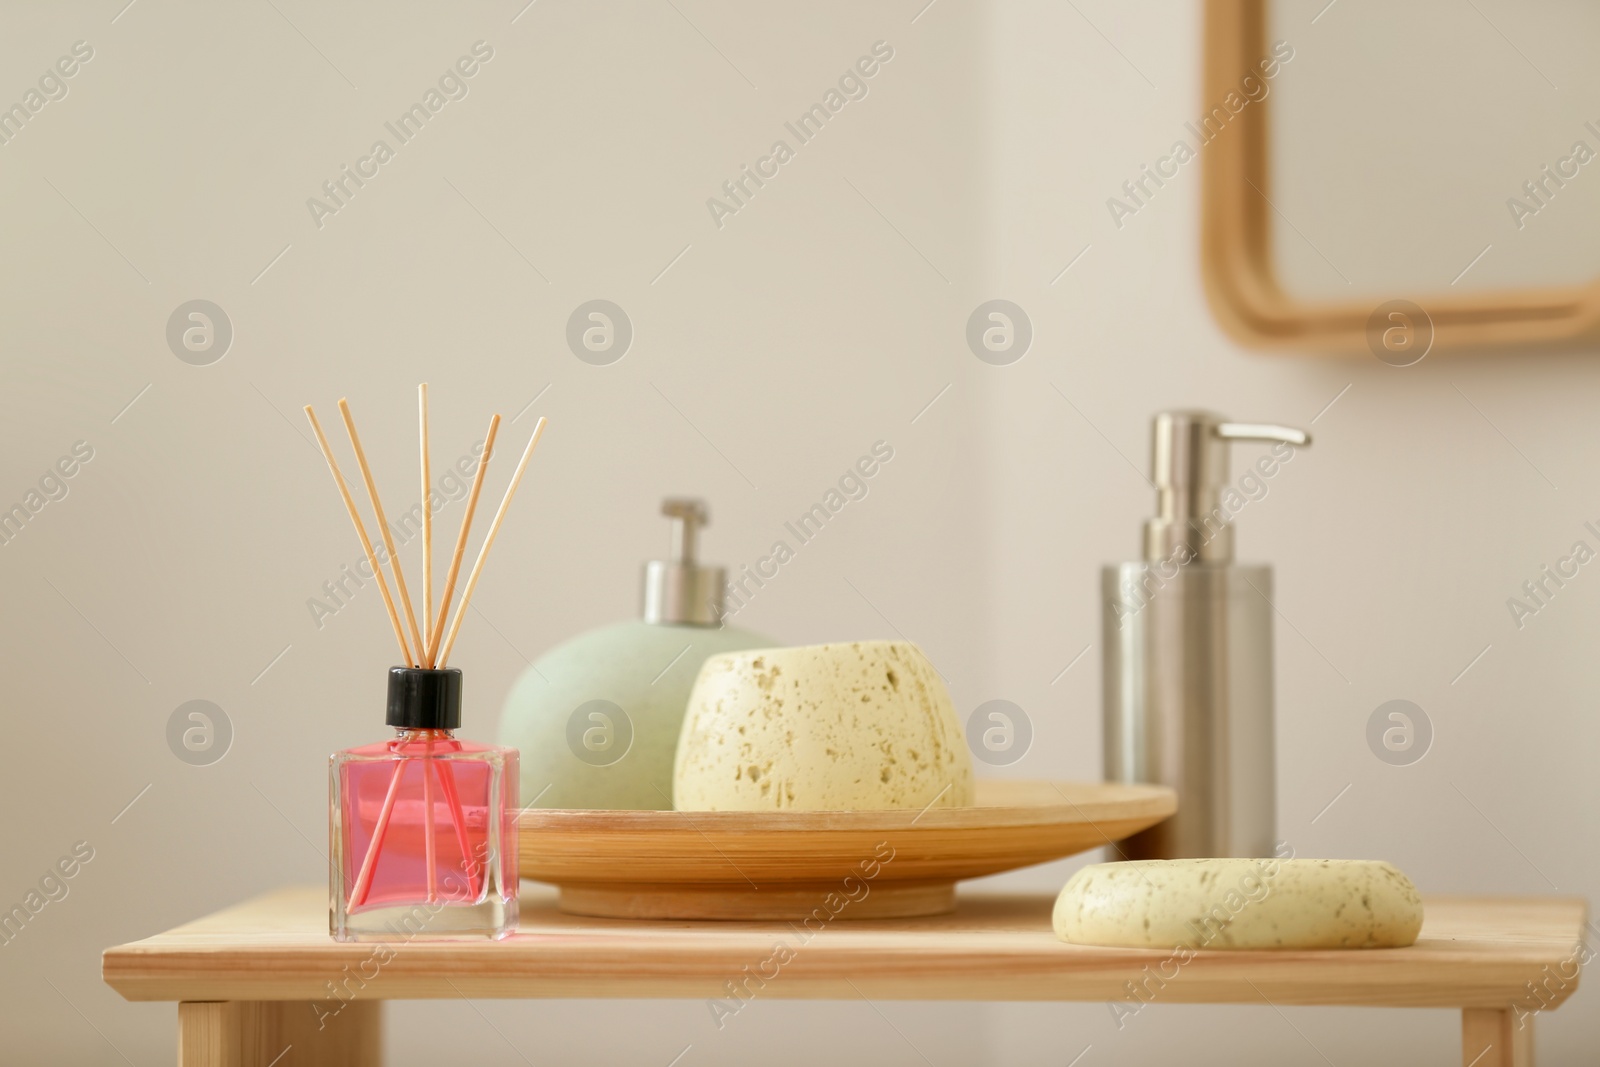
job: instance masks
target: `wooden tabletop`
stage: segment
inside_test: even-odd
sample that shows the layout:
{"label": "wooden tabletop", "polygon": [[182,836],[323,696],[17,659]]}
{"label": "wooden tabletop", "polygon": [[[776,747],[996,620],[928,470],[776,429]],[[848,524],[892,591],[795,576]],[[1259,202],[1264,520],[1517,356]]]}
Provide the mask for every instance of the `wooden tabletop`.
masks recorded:
{"label": "wooden tabletop", "polygon": [[637,921],[581,918],[556,912],[551,890],[525,887],[520,933],[502,942],[335,943],[328,937],[326,889],[299,886],[274,892],[156,936],[105,951],[103,979],[128,1000],[255,1001],[327,999],[329,981],[362,999],[614,997],[727,998],[729,982],[744,984],[757,996],[782,998],[1115,1001],[1129,998],[1126,982],[1145,982],[1158,1002],[1324,1004],[1504,1009],[1528,997],[1526,982],[1549,985],[1557,1003],[1576,989],[1577,981],[1548,982],[1550,975],[1571,975],[1587,915],[1586,901],[1570,898],[1429,897],[1420,941],[1404,949],[1324,951],[1203,951],[1180,965],[1169,951],[1092,948],[1062,944],[1050,931],[1051,895],[962,894],[955,913],[927,919],[832,921],[806,939],[800,928],[783,923]]}

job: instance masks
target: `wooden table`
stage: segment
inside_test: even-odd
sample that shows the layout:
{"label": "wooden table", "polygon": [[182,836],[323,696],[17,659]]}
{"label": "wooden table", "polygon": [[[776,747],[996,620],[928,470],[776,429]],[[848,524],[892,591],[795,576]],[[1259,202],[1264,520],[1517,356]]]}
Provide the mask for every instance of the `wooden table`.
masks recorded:
{"label": "wooden table", "polygon": [[144,940],[109,949],[103,957],[103,979],[129,1001],[177,1000],[181,1067],[304,1067],[325,1064],[377,1064],[380,1060],[380,1004],[383,1000],[439,998],[706,998],[735,1011],[744,997],[990,1001],[1107,1001],[1137,1008],[1140,1002],[1453,1007],[1463,1011],[1463,1063],[1479,1067],[1524,1067],[1532,1063],[1532,1015],[1557,1006],[1575,991],[1587,903],[1571,898],[1429,897],[1421,939],[1410,948],[1360,951],[1202,951],[1180,965],[1171,952],[1068,946],[1054,939],[1050,926],[1051,896],[963,894],[955,914],[925,919],[831,921],[806,939],[790,924],[640,921],[579,918],[557,912],[550,890],[524,890],[520,934],[502,942],[410,942],[339,944],[328,938],[326,889],[298,887],[278,891]]}

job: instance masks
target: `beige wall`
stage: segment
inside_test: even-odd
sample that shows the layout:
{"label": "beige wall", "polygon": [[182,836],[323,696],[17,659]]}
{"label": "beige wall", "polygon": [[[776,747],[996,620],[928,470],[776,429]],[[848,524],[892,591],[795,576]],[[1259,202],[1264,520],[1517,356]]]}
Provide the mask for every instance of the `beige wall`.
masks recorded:
{"label": "beige wall", "polygon": [[[1118,231],[1104,200],[1169,142],[1196,106],[1198,14],[1192,5],[814,4],[792,12],[728,3],[340,8],[140,3],[125,11],[80,5],[8,14],[0,100],[15,98],[78,39],[95,53],[0,155],[5,397],[0,503],[10,506],[80,439],[95,455],[0,554],[15,761],[1,780],[0,901],[10,906],[77,840],[96,855],[0,956],[0,1036],[20,1062],[159,1062],[172,1054],[171,1007],[126,1004],[99,984],[97,952],[280,883],[323,879],[326,753],[379,736],[379,684],[394,645],[371,590],[317,628],[305,602],[358,551],[296,409],[350,395],[386,491],[397,499],[411,484],[414,383],[433,382],[435,461],[465,453],[496,409],[518,443],[537,414],[552,422],[455,656],[470,673],[467,734],[492,735],[500,697],[526,660],[569,633],[634,612],[637,562],[662,548],[655,498],[690,491],[712,499],[711,555],[749,562],[877,439],[893,443],[896,459],[740,616],[786,642],[906,633],[927,647],[963,710],[1003,697],[1029,710],[1037,740],[1012,775],[1099,775],[1098,648],[1059,674],[1097,636],[1097,567],[1130,554],[1149,496],[1139,476],[1149,413],[1180,404],[1305,424],[1349,384],[1313,427],[1319,439],[1241,519],[1241,552],[1278,564],[1282,831],[1303,855],[1387,856],[1431,890],[1590,893],[1600,876],[1582,840],[1596,802],[1585,639],[1598,603],[1581,577],[1519,633],[1503,601],[1600,517],[1586,490],[1595,374],[1582,356],[1426,362],[1412,369],[1246,355],[1217,335],[1194,269],[1199,175],[1192,167]],[[1453,1063],[1449,1014],[1163,1007],[1117,1032],[1104,1006],[884,1005],[882,1009],[935,1063],[1062,1063],[1164,1063],[1203,1040],[1220,1061],[1361,1062],[1376,1033],[1396,1042],[1395,1063]],[[916,1052],[868,1005],[769,1002],[717,1032],[702,1003],[477,1004],[416,1004],[390,1016],[394,1063],[436,1063],[458,1028],[494,1061],[665,1063],[692,1042],[690,1063],[917,1062]],[[744,209],[717,228],[704,203],[880,39],[895,57]],[[304,204],[479,39],[495,57],[320,230]],[[1434,751],[1406,769],[1380,764],[1363,741],[1371,709],[1397,695],[1421,703],[1436,725]],[[980,364],[962,337],[969,312],[994,296],[1022,304],[1037,331],[1031,353],[1009,368]],[[620,363],[589,367],[565,348],[567,315],[596,296],[625,307],[637,334]],[[195,297],[224,307],[236,333],[225,359],[196,368],[167,349],[167,316]],[[167,748],[167,718],[192,698],[221,705],[236,735],[221,763],[190,767]],[[1541,1025],[1544,1052],[1564,1063],[1597,1040],[1586,993]],[[1077,861],[1011,876],[1008,885],[1054,889]]]}

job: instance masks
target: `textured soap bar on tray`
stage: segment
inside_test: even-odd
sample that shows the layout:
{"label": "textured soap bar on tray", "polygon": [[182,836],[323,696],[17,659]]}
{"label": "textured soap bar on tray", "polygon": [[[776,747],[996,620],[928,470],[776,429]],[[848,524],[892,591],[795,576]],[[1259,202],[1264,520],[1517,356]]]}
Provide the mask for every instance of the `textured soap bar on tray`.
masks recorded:
{"label": "textured soap bar on tray", "polygon": [[689,702],[676,757],[674,799],[679,810],[861,810],[971,805],[975,790],[970,757],[957,716],[943,681],[916,645],[898,640],[733,652],[712,657],[704,663]]}
{"label": "textured soap bar on tray", "polygon": [[1113,947],[1215,949],[1319,949],[1395,947],[1414,944],[1423,920],[1422,901],[1413,883],[1394,866],[1381,861],[1306,859],[1227,859],[1133,861],[1092,865],[1075,872],[1059,895],[1051,919],[1057,937],[1069,943]]}

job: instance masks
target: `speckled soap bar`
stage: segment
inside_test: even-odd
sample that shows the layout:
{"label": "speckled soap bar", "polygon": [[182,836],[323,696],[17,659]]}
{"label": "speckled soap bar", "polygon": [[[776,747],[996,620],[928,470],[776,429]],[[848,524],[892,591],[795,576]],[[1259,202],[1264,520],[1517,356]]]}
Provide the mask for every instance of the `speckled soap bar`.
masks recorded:
{"label": "speckled soap bar", "polygon": [[917,646],[909,642],[875,641],[741,652],[713,656],[704,663],[691,695],[676,755],[674,797],[679,810],[861,810],[971,805],[974,800],[973,772],[960,724],[943,681]]}
{"label": "speckled soap bar", "polygon": [[1051,920],[1057,937],[1069,943],[1113,947],[1207,949],[1319,949],[1397,947],[1414,943],[1422,925],[1423,905],[1415,886],[1401,871],[1381,860],[1269,859],[1187,859],[1094,864],[1075,872],[1058,897]]}

